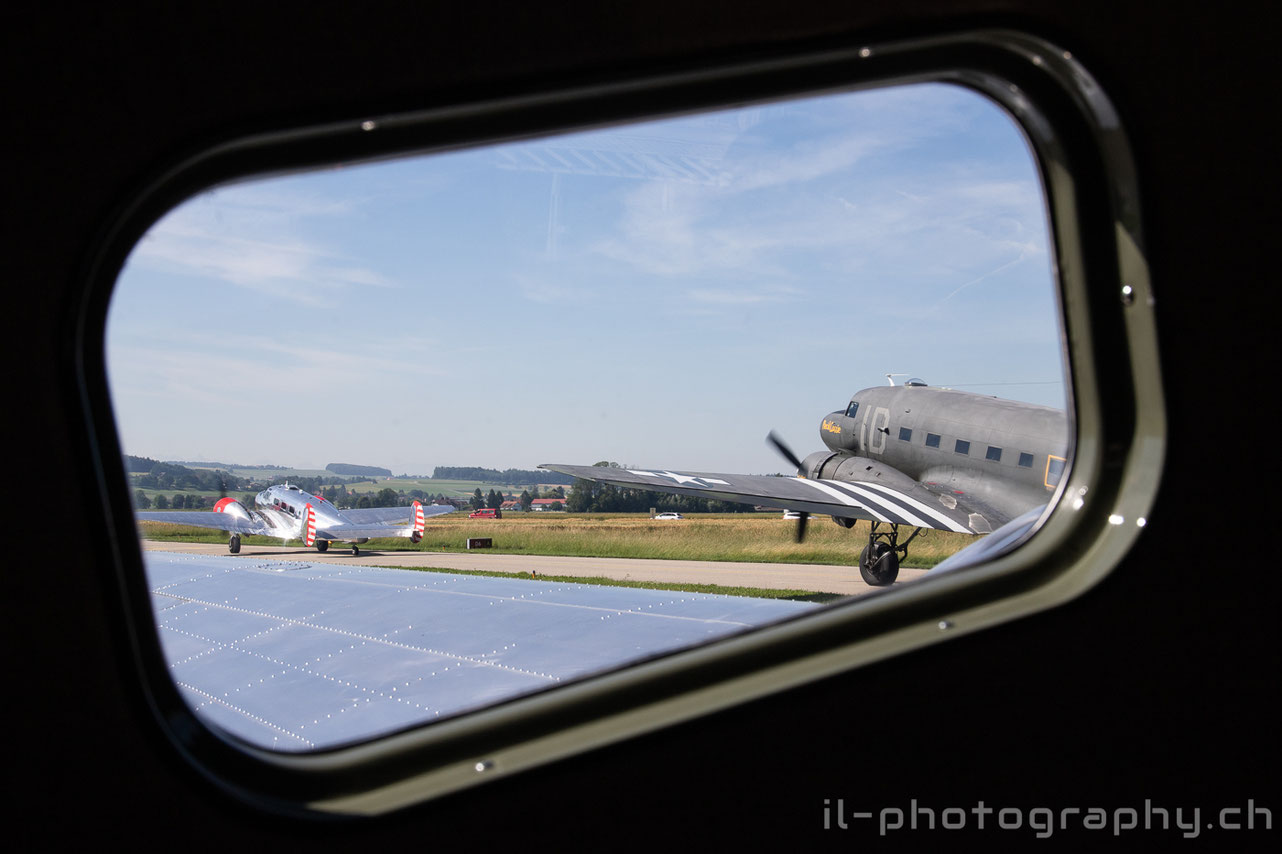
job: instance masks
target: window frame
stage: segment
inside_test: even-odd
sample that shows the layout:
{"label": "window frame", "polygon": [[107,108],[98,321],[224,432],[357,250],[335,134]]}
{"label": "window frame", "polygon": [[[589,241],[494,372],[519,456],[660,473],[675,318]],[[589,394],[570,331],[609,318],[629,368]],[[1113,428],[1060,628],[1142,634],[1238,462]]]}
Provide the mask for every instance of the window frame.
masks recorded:
{"label": "window frame", "polygon": [[[136,182],[129,200],[103,223],[100,240],[89,249],[82,300],[68,305],[71,358],[76,378],[73,400],[94,450],[94,471],[105,512],[94,516],[125,621],[132,630],[135,686],[158,727],[179,754],[222,788],[263,809],[310,816],[381,813],[960,635],[1060,604],[1088,590],[1111,570],[1135,541],[1155,494],[1164,459],[1166,428],[1152,299],[1140,225],[1138,180],[1122,124],[1102,88],[1069,52],[1027,33],[982,30],[896,42],[785,46],[770,56],[699,58],[656,75],[605,69],[564,80],[508,81],[431,108],[199,141],[193,150]],[[281,172],[468,146],[783,98],[929,81],[955,83],[983,94],[1005,108],[1028,139],[1042,178],[1055,254],[1074,447],[1046,513],[1019,538],[1023,547],[984,555],[979,563],[917,585],[888,589],[810,615],[448,720],[345,748],[287,756],[247,745],[206,726],[186,705],[168,675],[156,636],[136,531],[115,428],[103,355],[107,310],[114,284],[130,251],[146,230],[175,205],[213,185]]]}

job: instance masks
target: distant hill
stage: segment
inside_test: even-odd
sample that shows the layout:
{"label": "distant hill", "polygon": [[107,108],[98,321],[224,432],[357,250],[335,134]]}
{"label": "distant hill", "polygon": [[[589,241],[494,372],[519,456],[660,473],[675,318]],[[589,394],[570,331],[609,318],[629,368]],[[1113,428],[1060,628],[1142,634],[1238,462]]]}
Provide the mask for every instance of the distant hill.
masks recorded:
{"label": "distant hill", "polygon": [[125,455],[124,459],[127,472],[132,473],[149,473],[158,461],[150,458]]}
{"label": "distant hill", "polygon": [[253,465],[234,464],[214,461],[193,461],[173,460],[167,462],[191,468],[207,468],[227,470],[245,469],[268,470],[289,470],[287,466],[265,464]]}
{"label": "distant hill", "polygon": [[388,469],[379,467],[337,463],[331,463],[326,466],[326,471],[339,475],[354,476],[369,476],[392,477],[392,472]]}

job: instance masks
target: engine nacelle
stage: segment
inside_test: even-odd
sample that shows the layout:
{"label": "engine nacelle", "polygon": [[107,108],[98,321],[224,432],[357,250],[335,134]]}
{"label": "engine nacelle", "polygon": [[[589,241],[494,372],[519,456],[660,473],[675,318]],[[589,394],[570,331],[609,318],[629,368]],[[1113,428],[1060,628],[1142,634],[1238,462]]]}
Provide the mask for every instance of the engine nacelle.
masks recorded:
{"label": "engine nacelle", "polygon": [[239,501],[230,497],[224,497],[217,502],[213,508],[214,512],[221,512],[245,521],[251,521],[251,512]]}
{"label": "engine nacelle", "polygon": [[834,476],[837,466],[850,456],[838,452],[818,451],[807,456],[802,462],[802,467],[798,474],[808,479],[816,480],[821,479],[830,479]]}

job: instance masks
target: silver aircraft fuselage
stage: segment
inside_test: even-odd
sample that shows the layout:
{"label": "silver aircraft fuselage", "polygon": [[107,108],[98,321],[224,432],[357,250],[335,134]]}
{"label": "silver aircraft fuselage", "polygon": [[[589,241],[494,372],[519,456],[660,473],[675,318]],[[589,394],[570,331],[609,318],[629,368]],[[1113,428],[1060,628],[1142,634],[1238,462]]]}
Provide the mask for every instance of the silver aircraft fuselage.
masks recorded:
{"label": "silver aircraft fuselage", "polygon": [[894,469],[912,480],[944,487],[956,493],[974,495],[1011,518],[1046,503],[1061,478],[1066,462],[1069,431],[1065,412],[1055,408],[916,384],[869,388],[855,393],[845,411],[832,412],[821,421],[820,436],[828,450],[810,454],[803,462],[803,475],[810,479],[861,480],[857,473],[871,460]]}
{"label": "silver aircraft fuselage", "polygon": [[[321,497],[307,492],[296,486],[286,484],[272,486],[261,492],[254,499],[255,513],[272,528],[281,531],[281,536],[292,539],[300,537],[304,524],[305,508],[309,503],[312,507],[317,529],[332,529],[355,524],[336,507]],[[360,537],[349,541],[364,544],[368,538]]]}

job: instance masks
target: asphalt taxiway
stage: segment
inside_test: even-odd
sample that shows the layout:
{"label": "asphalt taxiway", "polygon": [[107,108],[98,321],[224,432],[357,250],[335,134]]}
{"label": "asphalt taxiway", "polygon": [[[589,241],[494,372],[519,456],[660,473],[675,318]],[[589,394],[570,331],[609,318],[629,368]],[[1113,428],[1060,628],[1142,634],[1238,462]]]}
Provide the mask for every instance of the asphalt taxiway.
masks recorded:
{"label": "asphalt taxiway", "polygon": [[[766,589],[792,589],[857,596],[877,589],[863,583],[856,566],[614,558],[543,556],[488,553],[482,550],[465,553],[369,550],[363,547],[358,555],[336,543],[327,553],[297,547],[243,546],[238,556],[230,556],[225,544],[163,542],[143,540],[144,549],[226,557],[291,558],[318,563],[332,562],[374,566],[506,572],[582,578],[603,577],[618,580],[739,586]],[[928,571],[901,567],[897,585],[919,579]]]}

